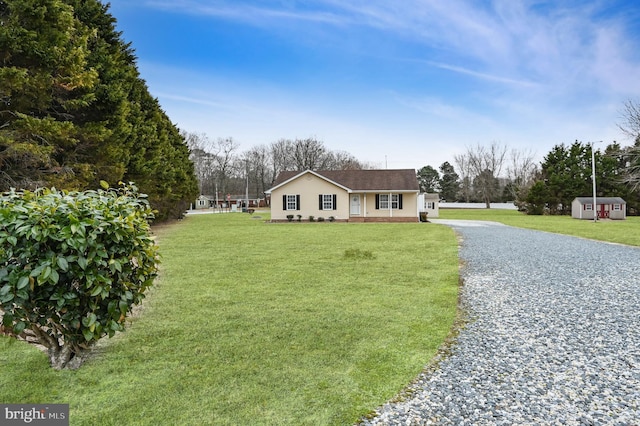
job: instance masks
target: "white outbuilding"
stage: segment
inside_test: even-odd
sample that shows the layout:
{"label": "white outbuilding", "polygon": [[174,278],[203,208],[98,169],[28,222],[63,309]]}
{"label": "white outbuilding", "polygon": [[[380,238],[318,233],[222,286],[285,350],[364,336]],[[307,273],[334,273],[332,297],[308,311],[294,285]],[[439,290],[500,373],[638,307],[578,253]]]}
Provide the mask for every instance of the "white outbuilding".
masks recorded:
{"label": "white outbuilding", "polygon": [[578,219],[585,219],[594,220],[594,211],[597,211],[597,219],[611,219],[622,220],[626,219],[626,204],[625,200],[619,197],[596,197],[596,207],[593,206],[593,197],[576,197],[572,203],[572,217]]}

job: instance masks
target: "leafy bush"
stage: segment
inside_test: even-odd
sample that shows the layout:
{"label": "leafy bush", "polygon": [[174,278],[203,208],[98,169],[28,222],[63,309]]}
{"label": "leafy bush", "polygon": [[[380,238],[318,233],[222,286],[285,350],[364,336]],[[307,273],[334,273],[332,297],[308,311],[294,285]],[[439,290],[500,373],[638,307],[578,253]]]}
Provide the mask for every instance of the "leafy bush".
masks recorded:
{"label": "leafy bush", "polygon": [[47,348],[51,365],[57,369],[78,367],[87,351],[99,338],[124,330],[125,318],[135,304],[140,303],[157,274],[158,258],[157,247],[150,236],[149,222],[154,217],[144,194],[138,194],[136,187],[131,184],[110,190],[105,182],[99,191],[67,192],[45,189],[33,192],[12,190],[0,195],[0,313],[4,332]]}
{"label": "leafy bush", "polygon": [[324,220],[324,217],[318,217],[317,220],[319,222],[324,222],[325,218]]}
{"label": "leafy bush", "polygon": [[308,219],[310,221],[308,222],[313,222],[315,221],[315,217],[312,215],[310,215]]}
{"label": "leafy bush", "polygon": [[290,214],[286,216],[287,219],[290,223],[293,220],[294,216],[295,215]]}

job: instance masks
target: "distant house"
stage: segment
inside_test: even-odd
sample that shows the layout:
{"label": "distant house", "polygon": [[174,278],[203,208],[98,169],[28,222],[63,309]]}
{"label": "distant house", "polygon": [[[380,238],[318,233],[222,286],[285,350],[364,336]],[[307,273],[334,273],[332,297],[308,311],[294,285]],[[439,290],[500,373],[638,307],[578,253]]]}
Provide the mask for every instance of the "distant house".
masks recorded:
{"label": "distant house", "polygon": [[439,215],[439,198],[440,198],[438,193],[420,193],[418,200],[418,208],[420,213],[427,213],[427,218],[437,218]]}
{"label": "distant house", "polygon": [[596,205],[594,209],[593,203],[593,197],[576,197],[572,203],[572,217],[578,219],[594,219],[594,210],[597,211],[597,217],[601,219],[613,219],[624,220],[626,217],[626,201],[619,197],[596,197]]}
{"label": "distant house", "polygon": [[212,203],[212,202],[211,198],[205,195],[201,195],[196,199],[195,204],[195,208],[196,210],[203,209],[207,209],[211,207]]}
{"label": "distant house", "polygon": [[332,217],[338,221],[361,222],[418,222],[418,201],[419,187],[415,170],[409,169],[385,170],[347,170],[283,172],[278,175],[271,189],[265,192],[271,195],[271,221],[286,221],[288,216],[308,220],[309,216],[328,218]]}

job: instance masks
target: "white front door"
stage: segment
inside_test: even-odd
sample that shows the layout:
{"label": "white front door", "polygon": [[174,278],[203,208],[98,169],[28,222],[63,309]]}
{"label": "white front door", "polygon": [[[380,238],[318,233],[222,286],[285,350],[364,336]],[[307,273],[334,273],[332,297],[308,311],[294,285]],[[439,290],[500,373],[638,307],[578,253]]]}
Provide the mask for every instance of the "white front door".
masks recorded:
{"label": "white front door", "polygon": [[351,199],[350,208],[350,214],[353,215],[360,215],[360,195],[358,194],[352,194],[350,198]]}

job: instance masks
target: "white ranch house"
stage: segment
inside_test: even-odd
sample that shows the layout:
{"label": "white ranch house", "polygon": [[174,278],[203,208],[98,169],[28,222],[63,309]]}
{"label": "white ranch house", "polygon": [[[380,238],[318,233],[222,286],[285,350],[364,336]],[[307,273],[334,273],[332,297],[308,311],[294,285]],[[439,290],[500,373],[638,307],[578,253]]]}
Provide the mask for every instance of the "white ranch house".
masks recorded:
{"label": "white ranch house", "polygon": [[415,170],[411,169],[383,170],[340,170],[318,171],[306,170],[301,172],[289,171],[280,173],[272,187],[267,193],[271,195],[271,220],[277,222],[300,216],[304,221],[310,217],[352,222],[415,222],[419,221],[418,206],[419,187]]}

